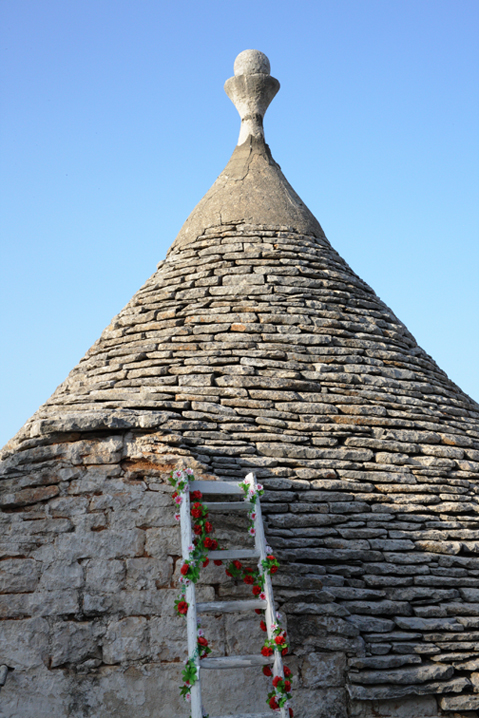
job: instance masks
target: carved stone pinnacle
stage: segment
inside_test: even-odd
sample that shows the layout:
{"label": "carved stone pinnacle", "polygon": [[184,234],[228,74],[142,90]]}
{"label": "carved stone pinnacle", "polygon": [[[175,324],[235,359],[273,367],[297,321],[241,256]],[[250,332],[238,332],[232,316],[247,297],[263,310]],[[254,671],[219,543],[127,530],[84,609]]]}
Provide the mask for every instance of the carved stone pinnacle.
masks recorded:
{"label": "carved stone pinnacle", "polygon": [[270,103],[280,88],[280,82],[270,75],[270,63],[266,55],[256,50],[245,50],[238,55],[234,64],[234,76],[226,81],[224,87],[225,91],[236,107],[241,118],[241,126],[238,145],[243,144],[250,135],[256,138],[264,138],[263,117]]}

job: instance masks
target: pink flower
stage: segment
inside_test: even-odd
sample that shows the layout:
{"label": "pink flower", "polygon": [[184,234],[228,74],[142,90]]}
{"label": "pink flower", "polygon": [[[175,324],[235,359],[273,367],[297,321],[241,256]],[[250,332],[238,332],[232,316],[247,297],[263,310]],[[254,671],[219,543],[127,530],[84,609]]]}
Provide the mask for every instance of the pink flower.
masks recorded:
{"label": "pink flower", "polygon": [[195,545],[191,544],[187,547],[188,552],[191,553],[193,550],[194,552],[194,546]]}
{"label": "pink flower", "polygon": [[257,519],[256,518],[256,512],[252,512],[250,515],[250,518],[253,520]]}
{"label": "pink flower", "polygon": [[185,700],[189,702],[191,701],[191,693],[187,693],[185,696]]}
{"label": "pink flower", "polygon": [[180,514],[178,513],[177,512],[174,516],[174,517],[176,521],[180,521]]}
{"label": "pink flower", "polygon": [[259,491],[263,490],[263,486],[261,484],[257,484],[257,490]]}
{"label": "pink flower", "polygon": [[266,596],[264,592],[261,592],[259,596],[260,600],[266,601]]}
{"label": "pink flower", "polygon": [[181,504],[183,499],[182,498],[181,496],[177,496],[174,500],[177,505],[179,505]]}
{"label": "pink flower", "polygon": [[182,471],[180,470],[176,470],[174,473],[174,477],[178,479],[181,479],[182,475]]}
{"label": "pink flower", "polygon": [[204,631],[202,629],[198,629],[197,633],[200,637],[204,636]]}
{"label": "pink flower", "polygon": [[255,528],[254,527],[250,527],[248,532],[251,536],[255,536],[256,532]]}
{"label": "pink flower", "polygon": [[194,474],[193,469],[189,468],[187,468],[185,472],[186,474],[190,476]]}

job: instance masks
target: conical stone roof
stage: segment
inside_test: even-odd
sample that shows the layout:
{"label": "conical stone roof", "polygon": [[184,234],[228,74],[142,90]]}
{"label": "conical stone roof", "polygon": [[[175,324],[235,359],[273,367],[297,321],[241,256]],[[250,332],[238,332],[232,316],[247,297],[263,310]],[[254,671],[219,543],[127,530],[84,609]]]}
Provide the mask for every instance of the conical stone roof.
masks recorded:
{"label": "conical stone roof", "polygon": [[[146,482],[182,459],[212,477],[241,478],[252,468],[266,485],[267,538],[285,565],[276,590],[287,616],[304,686],[300,705],[316,704],[318,685],[314,672],[319,661],[337,667],[333,683],[338,716],[350,715],[347,702],[415,697],[417,707],[437,699],[445,710],[473,710],[479,703],[473,692],[479,630],[479,498],[479,406],[452,383],[393,313],[333,249],[315,218],[287,182],[264,140],[261,117],[280,84],[269,75],[269,64],[262,54],[247,50],[237,60],[234,77],[225,84],[242,117],[241,139],[223,173],[188,218],[164,260],[63,383],[4,450],[4,510],[10,512],[61,501],[63,496],[107,492],[108,482]],[[73,494],[66,471],[85,464],[87,475],[75,476]],[[82,620],[89,615],[82,598],[74,611]],[[109,467],[102,479],[95,465]],[[136,524],[137,530],[149,530],[148,524]],[[324,716],[337,715],[326,706]]]}

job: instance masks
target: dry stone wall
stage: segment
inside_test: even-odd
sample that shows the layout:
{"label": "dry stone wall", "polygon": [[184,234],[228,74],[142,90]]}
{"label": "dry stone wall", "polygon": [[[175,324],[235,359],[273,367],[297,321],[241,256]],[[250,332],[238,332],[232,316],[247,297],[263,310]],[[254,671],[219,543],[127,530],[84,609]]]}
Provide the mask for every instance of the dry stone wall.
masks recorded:
{"label": "dry stone wall", "polygon": [[[291,666],[296,672],[295,707],[302,718],[396,716],[474,716],[479,708],[479,516],[478,507],[479,407],[447,378],[396,317],[321,237],[303,236],[286,227],[233,225],[209,228],[196,242],[175,248],[48,401],[3,451],[0,624],[1,661],[13,668],[2,691],[4,718],[36,716],[159,716],[187,715],[175,696],[180,663],[184,656],[184,626],[172,614],[179,548],[164,475],[181,459],[206,476],[239,479],[253,469],[267,489],[264,504],[268,540],[284,566],[275,579],[276,597],[286,615],[293,648]],[[239,637],[254,635],[228,618],[210,621],[217,653],[240,650]],[[205,599],[237,592],[220,571],[201,586]],[[255,677],[250,696],[255,711],[265,687],[262,677]],[[230,681],[232,714],[243,692]],[[234,527],[226,522],[217,531],[231,540]]]}

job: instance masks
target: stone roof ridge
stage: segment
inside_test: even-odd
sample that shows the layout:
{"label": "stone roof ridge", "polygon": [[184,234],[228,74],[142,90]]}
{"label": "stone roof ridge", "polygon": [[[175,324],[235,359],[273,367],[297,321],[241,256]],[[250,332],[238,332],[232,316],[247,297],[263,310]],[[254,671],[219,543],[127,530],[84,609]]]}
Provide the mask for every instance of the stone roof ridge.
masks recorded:
{"label": "stone roof ridge", "polygon": [[240,114],[241,125],[238,143],[227,165],[215,182],[184,223],[169,252],[193,242],[212,226],[235,224],[268,225],[284,225],[302,234],[324,238],[324,233],[319,223],[285,178],[280,167],[274,160],[264,137],[263,118],[267,108],[280,88],[280,82],[270,75],[270,64],[267,56],[256,50],[246,50],[236,57],[234,65],[234,76],[226,81],[225,90]]}

